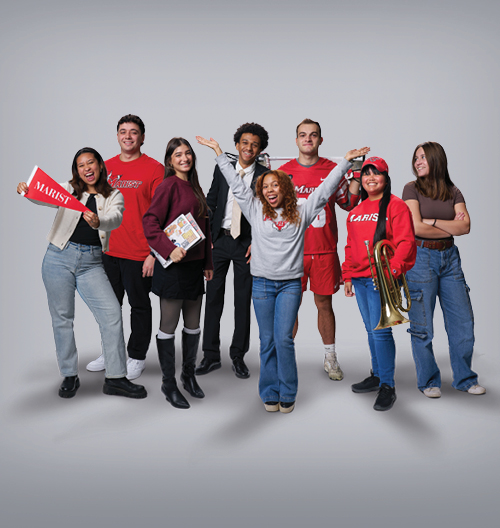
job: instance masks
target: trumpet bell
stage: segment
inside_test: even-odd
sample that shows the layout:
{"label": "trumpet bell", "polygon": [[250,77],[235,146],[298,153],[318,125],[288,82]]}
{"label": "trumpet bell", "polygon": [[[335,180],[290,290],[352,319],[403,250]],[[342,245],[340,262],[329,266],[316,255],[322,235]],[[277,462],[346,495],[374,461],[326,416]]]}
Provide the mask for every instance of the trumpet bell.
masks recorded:
{"label": "trumpet bell", "polygon": [[393,306],[389,304],[381,305],[382,311],[381,316],[378,325],[373,330],[378,330],[410,322],[407,318],[406,318]]}

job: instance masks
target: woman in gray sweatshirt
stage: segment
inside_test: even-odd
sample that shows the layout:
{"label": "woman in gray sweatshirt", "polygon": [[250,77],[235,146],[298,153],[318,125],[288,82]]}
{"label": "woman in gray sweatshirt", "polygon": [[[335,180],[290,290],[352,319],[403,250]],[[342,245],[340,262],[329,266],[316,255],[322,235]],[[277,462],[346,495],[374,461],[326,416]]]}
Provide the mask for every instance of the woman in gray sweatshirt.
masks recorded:
{"label": "woman in gray sweatshirt", "polygon": [[304,204],[298,205],[293,183],[288,175],[282,171],[269,171],[260,176],[256,184],[256,198],[250,188],[246,186],[214,138],[207,140],[197,135],[198,142],[213,149],[217,155],[216,160],[242,211],[252,228],[252,256],[250,268],[253,279],[252,299],[259,328],[260,346],[260,368],[259,393],[267,411],[291,412],[294,408],[298,383],[294,343],[292,334],[301,299],[301,278],[303,274],[303,252],[305,231],[335,191],[342,177],[351,166],[350,160],[368,153],[369,147],[349,151],[323,182],[310,196]]}

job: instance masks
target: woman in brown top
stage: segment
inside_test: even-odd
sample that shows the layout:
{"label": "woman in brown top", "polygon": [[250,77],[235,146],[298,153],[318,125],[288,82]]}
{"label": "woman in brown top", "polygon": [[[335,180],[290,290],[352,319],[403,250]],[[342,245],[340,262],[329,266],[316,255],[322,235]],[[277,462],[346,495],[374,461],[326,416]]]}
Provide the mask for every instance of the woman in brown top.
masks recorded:
{"label": "woman in brown top", "polygon": [[470,218],[462,194],[454,185],[449,176],[445,151],[440,144],[433,142],[419,144],[414,151],[412,165],[417,180],[406,185],[403,192],[403,198],[412,212],[416,236],[417,256],[415,265],[406,275],[411,296],[412,304],[409,314],[412,350],[417,372],[418,387],[428,398],[440,398],[441,376],[433,351],[433,316],[437,295],[439,298],[448,337],[454,388],[474,394],[483,394],[487,391],[478,384],[477,374],[471,370],[474,341],[474,322],[468,287],[465,281],[458,249],[454,243],[454,236],[468,234],[470,229]]}

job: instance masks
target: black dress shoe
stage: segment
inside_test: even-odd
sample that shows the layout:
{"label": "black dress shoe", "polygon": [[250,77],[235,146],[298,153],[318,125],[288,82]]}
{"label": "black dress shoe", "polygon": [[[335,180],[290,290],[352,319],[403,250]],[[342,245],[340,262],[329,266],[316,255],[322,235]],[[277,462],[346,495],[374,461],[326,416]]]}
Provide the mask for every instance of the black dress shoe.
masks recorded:
{"label": "black dress shoe", "polygon": [[221,362],[219,361],[209,359],[206,357],[204,357],[201,362],[199,366],[197,367],[195,371],[196,375],[204,375],[209,373],[210,372],[221,368]]}
{"label": "black dress shoe", "polygon": [[147,392],[144,386],[135,384],[129,381],[125,376],[121,378],[105,378],[103,389],[103,393],[109,395],[116,395],[136,399],[142,399],[147,397]]}
{"label": "black dress shoe", "polygon": [[232,368],[236,376],[237,377],[243,379],[249,378],[250,376],[249,370],[244,362],[243,358],[237,358],[233,359],[233,364]]}
{"label": "black dress shoe", "polygon": [[59,396],[63,398],[70,398],[74,397],[80,385],[78,376],[69,376],[64,378],[59,390]]}
{"label": "black dress shoe", "polygon": [[169,401],[174,408],[186,409],[190,408],[190,404],[187,400],[179,390],[176,383],[162,383],[161,390],[166,397],[167,401]]}

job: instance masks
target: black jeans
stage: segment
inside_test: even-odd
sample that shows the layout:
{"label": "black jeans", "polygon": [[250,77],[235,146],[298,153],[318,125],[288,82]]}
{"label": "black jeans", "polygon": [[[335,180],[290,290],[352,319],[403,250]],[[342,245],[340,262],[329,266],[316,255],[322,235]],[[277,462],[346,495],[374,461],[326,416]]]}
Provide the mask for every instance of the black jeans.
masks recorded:
{"label": "black jeans", "polygon": [[131,334],[127,345],[128,357],[139,360],[144,360],[149,347],[152,331],[152,311],[149,293],[151,289],[152,277],[142,278],[142,272],[143,262],[115,257],[103,254],[103,263],[105,270],[120,305],[122,305],[125,291],[131,308],[130,320],[131,324]]}
{"label": "black jeans", "polygon": [[221,234],[214,243],[212,255],[214,267],[214,278],[206,283],[206,298],[202,349],[206,358],[216,361],[220,361],[220,320],[223,313],[226,277],[230,263],[233,262],[234,286],[234,318],[235,324],[232,341],[230,348],[230,359],[242,358],[249,348],[252,281],[250,273],[250,265],[245,262],[249,259],[244,256],[248,248],[232,237]]}

